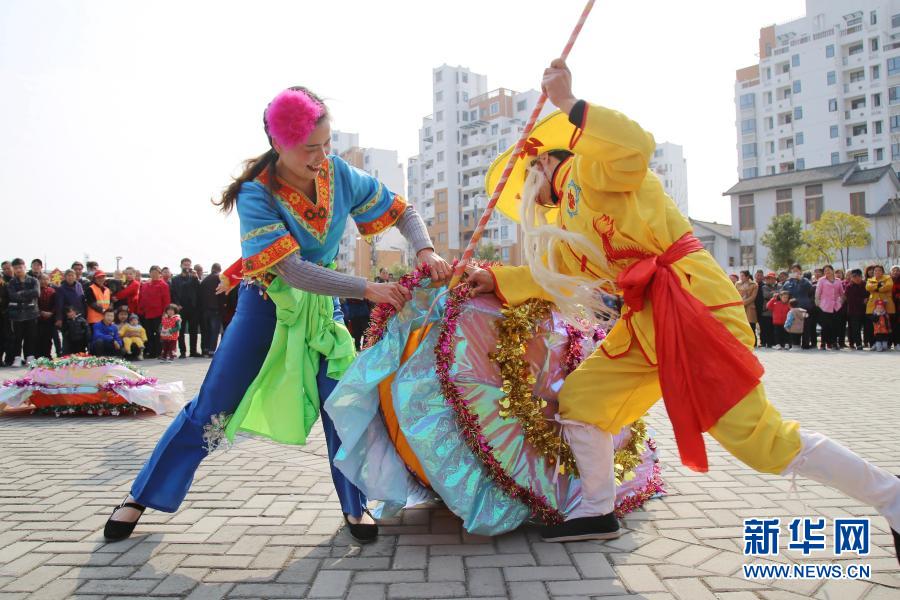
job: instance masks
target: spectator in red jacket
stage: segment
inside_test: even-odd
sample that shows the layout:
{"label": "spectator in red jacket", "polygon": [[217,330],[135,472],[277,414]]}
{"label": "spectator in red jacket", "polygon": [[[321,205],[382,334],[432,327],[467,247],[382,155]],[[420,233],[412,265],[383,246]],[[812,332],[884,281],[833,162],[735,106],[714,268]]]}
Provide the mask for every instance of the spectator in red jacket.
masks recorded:
{"label": "spectator in red jacket", "polygon": [[169,286],[161,277],[161,268],[154,264],[150,269],[150,280],[141,285],[139,295],[138,313],[142,320],[142,324],[146,331],[148,338],[145,349],[145,358],[157,358],[161,350],[161,344],[159,335],[161,320],[166,308],[171,302]]}
{"label": "spectator in red jacket", "polygon": [[774,344],[783,349],[790,349],[791,345],[786,331],[784,326],[790,309],[790,293],[786,291],[781,291],[778,295],[771,298],[767,304],[766,308],[771,312],[772,316],[774,339]]}
{"label": "spectator in red jacket", "polygon": [[138,313],[140,290],[141,285],[136,276],[136,270],[132,267],[127,267],[124,273],[126,277],[121,289],[114,295],[114,305],[116,309],[126,305],[130,313]]}

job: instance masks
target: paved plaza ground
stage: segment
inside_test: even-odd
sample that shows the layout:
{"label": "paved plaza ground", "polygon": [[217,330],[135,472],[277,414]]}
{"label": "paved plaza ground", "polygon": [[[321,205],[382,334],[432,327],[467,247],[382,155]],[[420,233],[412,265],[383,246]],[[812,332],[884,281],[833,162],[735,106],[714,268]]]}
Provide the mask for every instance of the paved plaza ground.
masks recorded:
{"label": "paved plaza ground", "polygon": [[[659,443],[669,495],[624,518],[627,533],[616,541],[549,544],[540,541],[536,530],[528,527],[494,539],[463,533],[458,519],[439,506],[405,511],[401,519],[384,523],[378,543],[360,548],[342,528],[342,516],[332,486],[320,427],[308,447],[294,448],[248,438],[203,463],[182,510],[172,515],[148,510],[133,538],[116,544],[103,544],[102,528],[111,508],[126,495],[131,481],[171,418],[167,416],[104,418],[0,417],[0,599],[187,597],[191,599],[337,597],[371,600],[383,598],[607,598],[769,600],[813,597],[844,600],[900,598],[900,570],[892,554],[890,533],[883,518],[873,518],[872,555],[863,561],[873,568],[870,581],[747,581],[740,566],[749,562],[743,555],[743,518],[811,516],[839,517],[875,515],[871,509],[819,485],[801,480],[795,493],[788,479],[759,475],[734,460],[708,437],[711,472],[699,475],[679,466],[671,430],[660,402],[649,417]],[[900,474],[900,352],[882,354],[761,351],[769,394],[785,415],[848,444],[874,463]],[[144,363],[145,370],[165,381],[183,380],[190,395],[197,391],[209,361],[191,358],[168,365]],[[778,562],[809,561],[783,549]],[[835,562],[830,547],[816,562]],[[12,377],[22,370],[2,369],[0,378]]]}

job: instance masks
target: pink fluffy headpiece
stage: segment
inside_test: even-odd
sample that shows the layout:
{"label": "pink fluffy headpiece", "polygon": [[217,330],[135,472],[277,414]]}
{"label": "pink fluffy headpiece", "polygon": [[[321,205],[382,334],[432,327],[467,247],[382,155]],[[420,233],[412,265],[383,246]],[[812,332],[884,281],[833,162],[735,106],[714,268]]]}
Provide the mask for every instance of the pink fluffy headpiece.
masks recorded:
{"label": "pink fluffy headpiece", "polygon": [[291,148],[306,141],[316,126],[317,121],[324,114],[325,110],[323,106],[303,91],[290,89],[286,89],[277,95],[268,106],[265,113],[265,120],[266,130],[270,138],[284,148]]}

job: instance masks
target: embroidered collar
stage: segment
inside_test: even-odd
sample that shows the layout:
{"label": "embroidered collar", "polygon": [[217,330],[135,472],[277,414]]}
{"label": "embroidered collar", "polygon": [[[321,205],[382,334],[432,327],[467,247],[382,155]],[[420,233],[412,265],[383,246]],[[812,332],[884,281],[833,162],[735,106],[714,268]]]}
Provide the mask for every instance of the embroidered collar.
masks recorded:
{"label": "embroidered collar", "polygon": [[[316,178],[316,202],[278,177],[273,187],[275,198],[296,221],[305,230],[319,242],[324,243],[329,231],[333,216],[334,178],[334,167],[330,158],[326,158]],[[268,188],[269,179],[268,170],[264,170],[256,179],[260,183]]]}

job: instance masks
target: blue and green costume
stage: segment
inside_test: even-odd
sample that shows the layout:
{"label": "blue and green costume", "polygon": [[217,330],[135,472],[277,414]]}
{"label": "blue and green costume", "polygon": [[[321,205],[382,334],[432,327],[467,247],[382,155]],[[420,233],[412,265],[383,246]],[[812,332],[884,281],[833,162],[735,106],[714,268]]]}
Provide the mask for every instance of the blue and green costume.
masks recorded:
{"label": "blue and green costume", "polygon": [[[243,275],[253,283],[241,283],[236,314],[227,329],[197,396],[176,416],[134,482],[131,493],[137,503],[166,512],[175,512],[186,496],[199,463],[210,451],[210,438],[217,432],[230,437],[239,430],[261,434],[286,443],[303,443],[311,425],[354,354],[352,339],[344,326],[338,300],[290,288],[277,277],[265,287],[261,281],[269,279],[273,266],[294,252],[300,252],[303,259],[327,266],[335,260],[348,216],[353,218],[362,236],[376,235],[395,224],[406,208],[406,202],[375,179],[334,156],[328,156],[316,180],[316,198],[310,198],[279,179],[270,183],[267,173],[242,185],[237,201],[241,238]],[[332,465],[341,443],[327,414],[321,411],[334,484],[344,513],[359,517],[366,502],[365,496]],[[226,431],[218,425],[227,421]]]}

